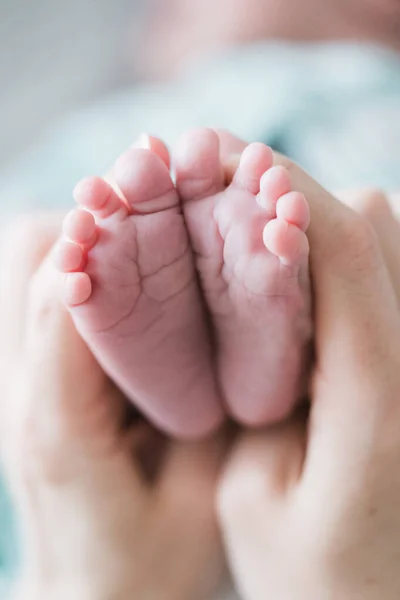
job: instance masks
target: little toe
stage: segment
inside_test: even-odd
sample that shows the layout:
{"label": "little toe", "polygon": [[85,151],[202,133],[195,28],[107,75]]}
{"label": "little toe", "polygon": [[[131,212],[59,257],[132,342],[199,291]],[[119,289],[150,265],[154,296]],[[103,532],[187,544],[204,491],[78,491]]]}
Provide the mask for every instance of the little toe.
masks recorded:
{"label": "little toe", "polygon": [[92,285],[89,276],[83,272],[71,273],[66,275],[63,284],[63,301],[68,306],[76,306],[82,304],[88,300],[92,291]]}
{"label": "little toe", "polygon": [[286,168],[279,166],[274,166],[262,175],[260,183],[260,190],[257,199],[258,204],[267,212],[269,218],[275,218],[276,214],[276,206],[280,197],[291,192],[291,180],[290,175]]}
{"label": "little toe", "polygon": [[71,211],[65,218],[63,224],[63,232],[66,238],[81,245],[83,245],[88,249],[93,246],[96,240],[96,225],[95,220],[92,214],[86,210],[78,208]]}
{"label": "little toe", "polygon": [[255,195],[259,193],[260,189],[260,180],[264,173],[269,171],[273,164],[273,154],[271,148],[261,143],[252,143],[244,149],[240,159],[239,166],[233,178],[232,185]]}
{"label": "little toe", "polygon": [[296,226],[282,219],[273,219],[267,223],[264,229],[263,238],[265,246],[270,252],[278,257],[283,265],[299,266],[308,256],[309,252],[309,245],[307,237],[303,231]]}
{"label": "little toe", "polygon": [[66,273],[77,271],[83,267],[84,259],[84,254],[81,246],[73,242],[63,239],[54,247],[53,256],[54,264],[59,271]]}
{"label": "little toe", "polygon": [[124,196],[131,212],[145,214],[159,212],[178,205],[178,197],[167,166],[160,156],[149,150],[141,148],[130,148],[117,161],[114,167],[114,173],[117,184]]}
{"label": "little toe", "polygon": [[304,232],[308,229],[310,222],[310,211],[308,203],[304,195],[304,194],[294,191],[286,194],[279,198],[276,207],[276,212],[278,219],[281,219],[296,226]]}
{"label": "little toe", "polygon": [[103,179],[99,177],[89,177],[79,182],[74,189],[73,195],[76,202],[84,208],[91,212],[97,217],[106,218],[118,212],[125,216],[127,209],[123,202],[111,185]]}
{"label": "little toe", "polygon": [[174,161],[176,176],[177,188],[182,201],[198,200],[216,194],[224,189],[224,175],[220,157],[220,142],[218,134],[210,129],[197,129],[186,133],[181,137],[175,149],[174,156]]}

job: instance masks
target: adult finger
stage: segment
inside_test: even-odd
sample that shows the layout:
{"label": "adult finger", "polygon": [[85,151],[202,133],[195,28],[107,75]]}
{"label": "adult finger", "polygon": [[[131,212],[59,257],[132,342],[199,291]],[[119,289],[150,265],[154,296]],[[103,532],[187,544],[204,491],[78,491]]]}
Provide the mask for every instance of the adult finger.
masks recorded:
{"label": "adult finger", "polygon": [[245,433],[237,441],[221,476],[217,496],[218,513],[226,536],[245,540],[260,537],[260,526],[270,529],[273,525],[276,517],[276,511],[283,506],[286,510],[290,497],[290,492],[296,489],[302,470],[305,451],[306,437],[305,419],[298,413],[290,421],[256,432]]}
{"label": "adult finger", "polygon": [[400,225],[395,216],[396,207],[399,208],[399,198],[394,195],[390,197],[381,191],[373,189],[363,189],[351,191],[341,192],[338,195],[339,199],[360,214],[364,216],[371,224],[377,235],[386,266],[389,271],[391,281],[399,304],[400,304]]}
{"label": "adult finger", "polygon": [[13,359],[19,355],[24,332],[27,295],[30,279],[54,243],[60,231],[63,215],[56,213],[48,213],[41,215],[31,215],[19,217],[5,230],[2,236],[0,254],[0,327],[2,334],[0,338],[1,355],[6,355],[8,359]]}
{"label": "adult finger", "polygon": [[178,494],[185,496],[189,494],[201,502],[201,497],[206,490],[210,493],[210,488],[214,486],[227,451],[229,440],[229,433],[225,428],[223,431],[203,441],[197,442],[171,441],[164,456],[163,468],[160,477],[158,487],[161,497],[169,497],[178,499]]}
{"label": "adult finger", "polygon": [[223,432],[201,442],[189,442],[171,441],[165,455],[163,467],[156,490],[155,501],[167,527],[171,527],[170,536],[177,536],[176,524],[179,523],[180,530],[177,548],[181,544],[184,555],[184,563],[210,565],[212,569],[206,578],[211,581],[220,581],[224,570],[225,563],[221,546],[220,534],[215,507],[215,498],[218,479],[227,450],[227,438]]}
{"label": "adult finger", "polygon": [[[397,399],[400,382],[400,324],[397,298],[378,231],[367,217],[360,215],[334,198],[311,179],[307,178],[297,166],[288,164],[295,188],[304,192],[311,207],[311,223],[309,233],[311,249],[311,262],[315,299],[315,368],[311,393],[312,399],[307,455],[303,480],[306,490],[324,480],[332,489],[332,482],[352,477],[358,472],[358,482],[364,480],[375,457],[386,443],[396,443],[400,410]],[[316,479],[307,486],[308,476]]]}
{"label": "adult finger", "polygon": [[[130,535],[121,537],[121,522],[130,533],[145,500],[143,480],[132,461],[121,429],[123,398],[109,381],[75,329],[68,313],[60,301],[59,286],[60,276],[51,263],[51,257],[47,257],[31,279],[28,290],[26,329],[18,367],[18,379],[14,381],[11,394],[7,397],[7,409],[12,418],[5,455],[5,467],[19,511],[30,556],[52,561],[55,572],[76,559],[79,567],[84,557],[89,559],[84,564],[88,571],[92,568],[93,548],[100,548],[99,561],[108,549],[119,549],[126,543],[126,552],[130,550]],[[46,539],[46,548],[41,546]]]}
{"label": "adult finger", "polygon": [[248,144],[244,141],[231,134],[231,133],[225,130],[216,130],[220,141],[220,156],[225,176],[225,181],[228,186],[230,184],[239,165],[241,154]]}
{"label": "adult finger", "polygon": [[[36,442],[48,448],[47,455],[54,456],[57,448],[72,462],[71,453],[75,446],[76,455],[85,446],[87,455],[101,450],[101,445],[116,442],[124,408],[123,399],[105,375],[92,354],[77,332],[67,311],[62,303],[60,291],[61,277],[52,264],[52,259],[49,255],[31,279],[28,294],[27,317],[25,340],[20,362],[26,381],[24,398],[25,403],[20,410],[31,415],[32,423],[40,432],[35,435]],[[70,451],[64,451],[70,445]]]}
{"label": "adult finger", "polygon": [[1,240],[0,263],[0,393],[1,400],[0,407],[0,436],[3,442],[8,428],[7,424],[9,412],[6,402],[10,378],[15,376],[14,370],[16,363],[20,357],[26,322],[27,292],[30,280],[56,239],[61,227],[62,215],[54,213],[40,215],[19,217],[5,230]]}
{"label": "adult finger", "polygon": [[292,162],[277,155],[276,162],[287,167],[291,175],[294,188],[305,193],[311,208],[311,224],[308,232],[311,248],[311,267],[315,297],[316,344],[318,368],[324,372],[329,368],[330,377],[341,377],[351,363],[353,380],[360,382],[360,373],[367,387],[369,378],[377,373],[376,367],[391,357],[398,355],[398,343],[400,328],[396,299],[379,245],[379,240],[368,220],[357,214],[336,199]]}

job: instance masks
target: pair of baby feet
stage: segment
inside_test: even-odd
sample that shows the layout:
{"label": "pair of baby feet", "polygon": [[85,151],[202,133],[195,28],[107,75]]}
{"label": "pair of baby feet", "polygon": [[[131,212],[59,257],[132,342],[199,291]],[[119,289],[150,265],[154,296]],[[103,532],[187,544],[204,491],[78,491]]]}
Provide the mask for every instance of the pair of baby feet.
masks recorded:
{"label": "pair of baby feet", "polygon": [[[309,207],[303,194],[292,190],[290,176],[285,168],[273,165],[274,158],[270,147],[257,143],[245,146],[232,182],[226,186],[218,133],[211,130],[196,130],[183,135],[174,154],[176,186],[171,179],[169,153],[162,141],[148,137],[142,147],[131,148],[117,160],[114,168],[115,186],[98,177],[83,180],[75,189],[74,196],[79,206],[65,218],[62,238],[56,249],[56,265],[66,275],[63,286],[65,302],[80,333],[108,375],[151,421],[168,433],[187,438],[202,436],[218,428],[227,413],[243,424],[257,426],[279,421],[289,413],[299,397],[310,328],[309,247],[305,232],[309,223]],[[232,148],[239,142],[232,138]]]}

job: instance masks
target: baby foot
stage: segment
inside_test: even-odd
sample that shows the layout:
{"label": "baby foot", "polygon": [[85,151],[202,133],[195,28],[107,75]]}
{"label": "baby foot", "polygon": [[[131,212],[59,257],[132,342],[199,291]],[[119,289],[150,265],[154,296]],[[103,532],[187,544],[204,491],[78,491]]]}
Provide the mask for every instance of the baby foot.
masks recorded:
{"label": "baby foot", "polygon": [[65,275],[64,298],[78,330],[89,346],[106,372],[154,423],[170,433],[180,436],[194,437],[206,434],[217,427],[223,418],[213,374],[206,324],[191,251],[177,193],[170,177],[164,148],[156,154],[159,143],[154,145],[154,152],[147,149],[130,149],[117,160],[114,171],[115,179],[124,201],[111,186],[101,178],[88,178],[75,187],[74,196],[80,207],[68,215],[64,223],[64,236],[58,246],[56,257],[57,266]]}
{"label": "baby foot", "polygon": [[273,165],[273,155],[271,149],[262,144],[252,144],[243,151],[239,167],[230,185],[225,187],[218,134],[210,130],[198,130],[185,135],[178,145],[175,162],[178,190],[182,199],[185,219],[197,261],[197,267],[203,291],[215,327],[218,357],[218,375],[225,401],[234,417],[247,425],[261,425],[280,420],[288,414],[301,393],[306,346],[311,334],[310,296],[308,261],[309,247],[305,232],[309,223],[309,206],[303,194],[292,190],[288,171],[283,167]]}

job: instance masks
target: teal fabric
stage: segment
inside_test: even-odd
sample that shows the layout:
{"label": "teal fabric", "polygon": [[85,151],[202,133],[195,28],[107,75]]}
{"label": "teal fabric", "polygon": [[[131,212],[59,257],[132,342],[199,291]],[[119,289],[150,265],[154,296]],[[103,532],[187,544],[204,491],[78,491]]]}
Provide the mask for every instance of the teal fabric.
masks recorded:
{"label": "teal fabric", "polygon": [[[4,166],[0,175],[0,198],[3,215],[39,207],[69,207],[72,187],[79,178],[92,173],[102,174],[120,152],[130,145],[143,131],[158,134],[172,144],[181,131],[188,127],[209,126],[229,129],[247,140],[278,140],[287,153],[330,190],[359,186],[377,186],[392,190],[400,190],[400,56],[379,48],[344,44],[308,45],[263,44],[230,51],[204,64],[193,66],[188,75],[172,85],[146,86],[125,90],[66,118],[62,124],[43,135],[19,160]],[[10,507],[4,491],[0,490],[0,572],[11,574],[17,562],[17,547]]]}
{"label": "teal fabric", "polygon": [[2,600],[6,598],[6,591],[8,588],[8,580],[14,576],[18,567],[19,561],[18,540],[16,524],[10,498],[3,480],[0,478],[0,570],[0,597]]}
{"label": "teal fabric", "polygon": [[171,85],[137,87],[120,92],[65,118],[63,123],[47,132],[18,160],[0,168],[0,195],[3,213],[39,206],[68,206],[74,181],[91,173],[102,173],[121,151],[134,142],[141,132],[156,133],[172,144],[183,129],[198,126],[212,126],[229,129],[247,140],[281,140],[291,156],[324,185],[330,189],[361,185],[384,186],[391,189],[400,187],[400,171],[397,167],[400,135],[400,55],[379,48],[353,45],[302,45],[262,44],[232,51],[209,62],[192,67],[187,76]]}

